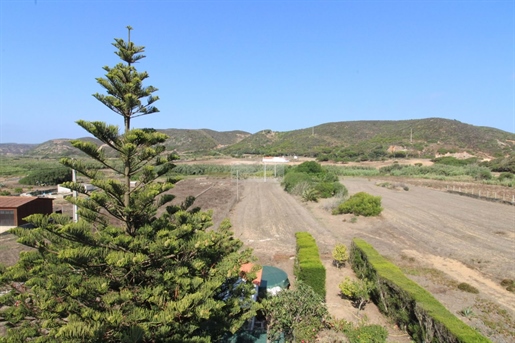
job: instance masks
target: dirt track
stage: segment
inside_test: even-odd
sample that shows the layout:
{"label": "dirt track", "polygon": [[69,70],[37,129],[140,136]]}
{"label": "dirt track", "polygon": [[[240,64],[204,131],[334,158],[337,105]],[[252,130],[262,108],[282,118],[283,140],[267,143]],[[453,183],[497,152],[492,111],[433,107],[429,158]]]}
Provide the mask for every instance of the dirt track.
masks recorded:
{"label": "dirt track", "polygon": [[[472,307],[477,316],[466,320],[467,324],[474,326],[496,343],[513,342],[515,338],[515,294],[507,291],[499,285],[502,279],[515,279],[515,206],[489,202],[422,187],[409,185],[409,191],[387,189],[376,186],[378,180],[358,178],[346,178],[342,181],[352,194],[362,191],[381,196],[384,210],[378,218],[359,217],[353,224],[351,215],[332,216],[328,210],[334,199],[322,200],[318,203],[305,203],[283,191],[279,183],[272,178],[265,182],[261,179],[239,181],[237,191],[235,179],[204,178],[186,179],[178,183],[171,193],[177,194],[177,201],[182,201],[187,194],[197,196],[195,204],[205,210],[213,209],[215,227],[226,217],[230,218],[236,236],[253,249],[261,264],[269,264],[283,268],[293,281],[293,258],[295,254],[295,231],[308,231],[316,238],[327,272],[327,305],[334,316],[348,320],[356,320],[356,311],[350,304],[339,297],[338,285],[345,276],[353,277],[350,268],[337,269],[331,266],[330,253],[336,243],[341,242],[349,245],[353,237],[361,237],[373,245],[379,252],[399,265],[408,263],[410,267],[441,271],[443,277],[422,274],[409,276],[428,290],[452,312],[456,313],[466,307]],[[398,332],[379,314],[374,306],[367,306],[365,312],[369,322],[388,326],[390,334],[389,342],[411,342],[402,332]],[[10,250],[19,249],[11,235],[4,235],[1,242],[0,261],[15,263]],[[478,318],[485,308],[491,321],[497,323],[510,318],[510,326],[496,331],[484,325]],[[498,317],[492,307],[480,308],[478,299],[483,299],[502,306],[507,311],[508,316]],[[466,282],[479,289],[480,293],[476,295],[457,290],[455,286],[460,282]]]}
{"label": "dirt track", "polygon": [[[282,190],[278,182],[257,180],[245,181],[241,198],[230,214],[236,236],[253,248],[263,264],[271,263],[283,267],[291,276],[295,249],[294,232],[299,231],[309,231],[316,239],[328,269],[328,304],[333,312],[345,317],[342,300],[337,297],[337,285],[342,279],[344,274],[329,268],[330,252],[337,241],[349,244],[353,237],[362,237],[370,243],[382,254],[400,264],[408,258],[418,266],[439,270],[445,279],[454,281],[454,289],[439,280],[418,276],[412,277],[434,294],[451,312],[455,313],[475,303],[475,296],[455,289],[457,283],[466,282],[480,290],[479,297],[501,305],[513,317],[515,313],[515,295],[500,287],[500,281],[506,278],[515,279],[515,206],[488,202],[421,187],[410,187],[409,191],[387,189],[376,186],[376,181],[355,178],[342,180],[351,194],[362,191],[381,196],[384,210],[379,218],[369,218],[359,217],[356,223],[350,223],[351,216],[333,216],[326,210],[329,200],[318,203],[302,203]],[[489,337],[497,342],[509,342],[504,338],[493,334]]]}

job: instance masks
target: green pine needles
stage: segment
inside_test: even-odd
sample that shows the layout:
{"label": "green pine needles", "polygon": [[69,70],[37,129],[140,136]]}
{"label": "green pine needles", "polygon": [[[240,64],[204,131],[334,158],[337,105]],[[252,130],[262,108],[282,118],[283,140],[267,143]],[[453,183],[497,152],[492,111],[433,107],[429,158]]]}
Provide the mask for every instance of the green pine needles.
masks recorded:
{"label": "green pine needles", "polygon": [[[108,97],[94,95],[113,111],[124,115],[125,131],[120,134],[118,127],[100,122],[77,121],[79,125],[102,142],[101,146],[82,141],[74,141],[73,145],[101,165],[102,169],[83,161],[65,158],[60,162],[89,178],[97,190],[89,193],[78,183],[67,183],[69,187],[82,195],[68,200],[79,207],[78,223],[63,215],[32,215],[28,219],[35,229],[14,228],[10,231],[19,237],[19,242],[35,249],[21,254],[18,264],[8,268],[1,268],[0,285],[11,290],[0,297],[0,320],[7,323],[8,333],[0,342],[216,342],[229,332],[236,332],[255,312],[257,305],[250,298],[254,285],[239,278],[240,265],[253,260],[251,249],[243,249],[242,242],[234,238],[228,220],[213,230],[211,214],[191,207],[195,198],[189,197],[178,205],[169,205],[174,196],[167,193],[176,181],[165,176],[174,166],[175,154],[166,155],[163,143],[167,136],[152,129],[130,129],[130,117],[158,111],[150,104],[158,98],[151,95],[145,105],[140,104],[140,98],[150,94],[156,89],[140,85],[148,74],[137,72],[130,64],[141,58],[142,48],[116,39],[117,54],[128,64],[120,64],[112,69],[106,68],[108,81],[98,82],[107,89]],[[106,148],[114,149],[117,159],[108,158],[103,154]],[[166,207],[164,214],[157,216],[157,208]]]}

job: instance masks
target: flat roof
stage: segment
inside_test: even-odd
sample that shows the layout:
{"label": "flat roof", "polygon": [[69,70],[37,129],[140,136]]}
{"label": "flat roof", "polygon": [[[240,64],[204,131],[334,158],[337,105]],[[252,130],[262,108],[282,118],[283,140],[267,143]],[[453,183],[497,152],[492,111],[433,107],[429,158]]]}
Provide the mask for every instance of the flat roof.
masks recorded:
{"label": "flat roof", "polygon": [[[0,208],[17,208],[23,205],[38,199],[38,197],[15,196],[14,196],[0,196]],[[47,199],[51,201],[54,199],[48,198],[39,198],[42,199]]]}

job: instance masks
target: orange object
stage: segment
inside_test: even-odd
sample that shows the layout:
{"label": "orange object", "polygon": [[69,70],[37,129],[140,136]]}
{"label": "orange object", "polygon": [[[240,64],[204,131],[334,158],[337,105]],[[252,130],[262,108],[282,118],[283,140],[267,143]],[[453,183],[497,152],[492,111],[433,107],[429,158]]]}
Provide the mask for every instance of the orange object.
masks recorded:
{"label": "orange object", "polygon": [[[247,264],[243,264],[240,268],[240,271],[243,273],[242,278],[246,278],[245,277],[246,274],[251,272],[251,271],[254,266],[254,264],[250,263],[245,263]],[[254,285],[260,286],[262,278],[262,274],[263,270],[262,267],[260,270],[256,271],[256,278],[252,281]]]}

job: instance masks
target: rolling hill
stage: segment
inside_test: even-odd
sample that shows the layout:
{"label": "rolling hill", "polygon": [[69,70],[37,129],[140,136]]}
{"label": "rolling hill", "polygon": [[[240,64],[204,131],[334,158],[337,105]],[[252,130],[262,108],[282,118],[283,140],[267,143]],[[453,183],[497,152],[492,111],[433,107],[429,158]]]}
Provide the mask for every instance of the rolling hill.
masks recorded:
{"label": "rolling hill", "polygon": [[274,132],[270,130],[264,130],[252,135],[222,150],[226,153],[234,154],[299,155],[318,156],[324,154],[343,157],[368,156],[372,158],[397,152],[404,152],[410,156],[433,157],[438,154],[465,152],[480,157],[499,157],[509,155],[515,151],[515,134],[488,127],[479,127],[453,120],[437,118],[428,119],[393,121],[356,121],[328,123],[305,129],[283,132]]}
{"label": "rolling hill", "polygon": [[[212,154],[241,155],[246,154],[277,155],[325,156],[329,159],[339,160],[352,159],[374,159],[394,154],[422,157],[433,157],[437,154],[454,153],[465,153],[483,158],[492,158],[512,155],[515,151],[515,134],[493,128],[476,126],[453,120],[438,118],[395,121],[352,121],[327,123],[304,129],[280,132],[265,130],[253,134],[243,131],[231,131],[221,132],[208,129],[157,129],[170,137],[165,143],[168,149],[183,154]],[[30,144],[0,144],[0,155],[14,155],[35,156],[53,158],[57,157],[79,155],[78,151],[70,145],[70,139],[54,139],[38,145]],[[83,139],[91,140],[99,143],[96,139],[89,137]]]}

